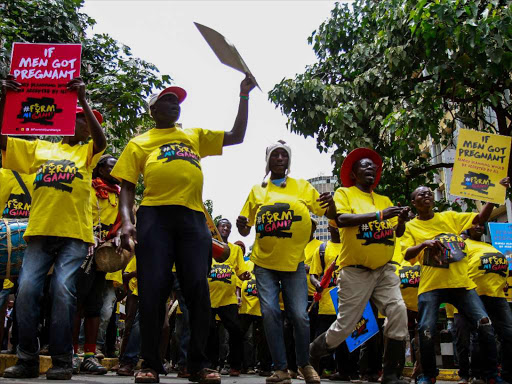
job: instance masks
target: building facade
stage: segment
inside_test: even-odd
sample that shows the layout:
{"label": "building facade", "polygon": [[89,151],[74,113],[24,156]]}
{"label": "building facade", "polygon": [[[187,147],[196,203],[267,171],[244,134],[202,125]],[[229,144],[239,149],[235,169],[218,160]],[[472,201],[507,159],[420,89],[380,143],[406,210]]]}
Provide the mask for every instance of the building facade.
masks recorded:
{"label": "building facade", "polygon": [[[332,176],[319,176],[314,178],[308,179],[308,180],[317,190],[320,194],[328,192],[334,195],[335,187],[337,181],[336,177]],[[312,213],[311,217],[318,221],[318,225],[315,233],[315,237],[320,240],[325,242],[330,240],[328,229],[328,220],[325,216],[319,217],[313,214]]]}

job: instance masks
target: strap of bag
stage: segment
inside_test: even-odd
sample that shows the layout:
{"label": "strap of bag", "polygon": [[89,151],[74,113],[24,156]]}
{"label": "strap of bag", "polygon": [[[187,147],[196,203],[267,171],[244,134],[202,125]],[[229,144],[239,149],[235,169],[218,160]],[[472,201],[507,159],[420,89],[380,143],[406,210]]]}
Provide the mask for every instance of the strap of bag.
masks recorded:
{"label": "strap of bag", "polygon": [[5,219],[3,219],[4,224],[6,228],[7,241],[7,245],[8,257],[6,268],[6,274],[5,278],[10,280],[11,270],[11,261],[12,247],[11,230],[9,224],[9,222]]}
{"label": "strap of bag", "polygon": [[17,171],[12,171],[13,174],[24,193],[27,197],[28,199],[28,203],[31,204],[31,196],[25,184],[20,175]]}
{"label": "strap of bag", "polygon": [[322,268],[322,271],[325,271],[325,266],[326,268],[325,261],[325,255],[327,243],[325,242],[324,242],[320,245],[319,250],[319,252],[320,260]]}

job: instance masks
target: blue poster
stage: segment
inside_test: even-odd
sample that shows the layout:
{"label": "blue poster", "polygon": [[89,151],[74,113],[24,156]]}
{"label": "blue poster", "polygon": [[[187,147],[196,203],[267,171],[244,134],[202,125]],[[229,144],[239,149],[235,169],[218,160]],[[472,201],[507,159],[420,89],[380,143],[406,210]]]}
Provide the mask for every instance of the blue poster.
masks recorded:
{"label": "blue poster", "polygon": [[506,223],[488,223],[491,240],[493,246],[504,255],[507,257],[509,265],[509,270],[512,270],[512,224]]}
{"label": "blue poster", "polygon": [[[362,345],[368,340],[379,332],[379,328],[372,309],[370,302],[368,302],[361,318],[358,322],[353,332],[345,341],[350,352],[353,351]],[[337,314],[338,314],[338,289],[337,287],[330,290],[330,295]]]}

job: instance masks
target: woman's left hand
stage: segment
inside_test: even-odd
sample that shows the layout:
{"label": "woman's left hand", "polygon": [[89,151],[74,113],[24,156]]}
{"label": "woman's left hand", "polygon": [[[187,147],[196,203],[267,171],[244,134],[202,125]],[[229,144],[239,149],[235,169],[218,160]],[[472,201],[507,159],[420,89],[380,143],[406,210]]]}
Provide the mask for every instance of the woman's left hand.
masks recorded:
{"label": "woman's left hand", "polygon": [[317,200],[319,203],[320,201],[320,206],[323,208],[335,207],[335,203],[333,197],[330,192],[325,192],[321,194]]}

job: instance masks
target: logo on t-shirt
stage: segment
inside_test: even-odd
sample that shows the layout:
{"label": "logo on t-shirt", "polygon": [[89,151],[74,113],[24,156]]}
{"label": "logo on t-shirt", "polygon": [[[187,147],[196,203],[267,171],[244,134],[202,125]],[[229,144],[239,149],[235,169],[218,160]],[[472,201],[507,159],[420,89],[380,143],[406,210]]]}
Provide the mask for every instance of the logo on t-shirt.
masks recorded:
{"label": "logo on t-shirt", "polygon": [[247,284],[247,288],[245,290],[247,296],[257,297],[258,296],[258,292],[255,279],[251,279]]}
{"label": "logo on t-shirt", "polygon": [[209,278],[211,279],[211,282],[219,281],[227,284],[231,284],[232,270],[230,266],[226,264],[213,264],[212,267]]}
{"label": "logo on t-shirt", "polygon": [[21,110],[17,116],[18,119],[23,119],[22,123],[35,123],[49,126],[53,125],[53,118],[56,113],[61,113],[63,110],[57,107],[53,98],[44,97],[38,98],[28,97],[26,101],[22,102],[21,106]]}
{"label": "logo on t-shirt", "polygon": [[157,159],[160,160],[164,159],[164,163],[168,163],[174,160],[183,160],[188,162],[200,169],[201,169],[200,162],[200,158],[191,148],[186,145],[182,143],[170,143],[172,144],[167,144],[160,147],[160,153]]}
{"label": "logo on t-shirt", "polygon": [[256,232],[260,234],[260,238],[271,236],[279,238],[292,238],[292,232],[284,232],[290,230],[293,222],[301,221],[303,217],[294,215],[294,210],[290,210],[290,205],[286,203],[275,203],[274,205],[262,206],[257,215],[256,222]]}
{"label": "logo on t-shirt", "polygon": [[29,203],[28,198],[25,194],[10,194],[9,198],[3,211],[2,217],[7,218],[28,218],[30,213],[30,208],[31,204]]}
{"label": "logo on t-shirt", "polygon": [[75,178],[83,179],[83,175],[79,173],[78,168],[75,163],[75,162],[67,160],[50,160],[39,167],[34,183],[35,189],[36,190],[40,187],[51,187],[63,191],[72,193],[73,188],[70,186]]}
{"label": "logo on t-shirt", "polygon": [[437,248],[426,248],[424,252],[423,264],[429,266],[440,268],[449,268],[449,263],[457,262],[466,257],[466,246],[464,241],[459,235],[442,233],[436,236],[433,240],[439,240],[445,247],[442,251]]}
{"label": "logo on t-shirt", "polygon": [[414,266],[405,266],[399,269],[399,276],[401,285],[400,287],[401,289],[412,288],[418,288],[420,281],[420,276],[421,268],[419,264]]}
{"label": "logo on t-shirt", "polygon": [[488,194],[487,190],[491,187],[496,186],[490,181],[489,175],[482,173],[476,173],[471,171],[464,175],[464,179],[461,184],[465,190],[471,190],[479,192],[486,195]]}
{"label": "logo on t-shirt", "polygon": [[361,245],[381,244],[393,246],[394,244],[394,232],[393,227],[390,222],[386,220],[379,222],[375,220],[366,224],[361,224],[359,227],[359,232],[355,238],[366,241]]}
{"label": "logo on t-shirt", "polygon": [[478,270],[484,270],[486,274],[490,273],[494,273],[499,275],[503,277],[507,277],[508,262],[507,258],[502,254],[497,252],[495,253],[485,253],[480,257],[481,263]]}

